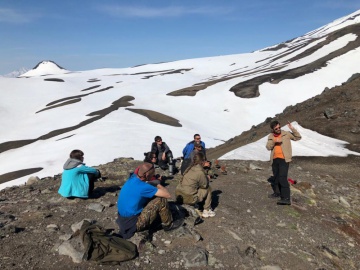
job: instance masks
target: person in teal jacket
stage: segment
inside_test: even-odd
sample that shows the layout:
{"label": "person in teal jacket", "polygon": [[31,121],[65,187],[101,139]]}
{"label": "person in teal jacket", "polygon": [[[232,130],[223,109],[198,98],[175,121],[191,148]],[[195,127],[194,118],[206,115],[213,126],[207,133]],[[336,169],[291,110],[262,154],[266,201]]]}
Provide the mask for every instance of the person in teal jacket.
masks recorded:
{"label": "person in teal jacket", "polygon": [[62,178],[60,187],[58,193],[62,196],[68,198],[76,197],[81,198],[88,198],[94,188],[94,182],[101,176],[99,170],[91,167],[85,166],[85,163],[83,163],[84,157],[84,153],[80,150],[73,150],[70,154],[70,158],[66,161],[63,167],[64,170],[62,174]]}

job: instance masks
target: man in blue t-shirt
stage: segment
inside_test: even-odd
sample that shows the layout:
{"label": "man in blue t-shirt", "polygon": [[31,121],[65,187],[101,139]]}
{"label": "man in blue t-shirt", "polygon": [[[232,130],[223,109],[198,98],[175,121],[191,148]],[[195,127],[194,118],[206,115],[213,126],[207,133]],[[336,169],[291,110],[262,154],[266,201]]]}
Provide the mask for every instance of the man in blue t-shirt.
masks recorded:
{"label": "man in blue t-shirt", "polygon": [[151,179],[155,171],[153,164],[148,163],[144,163],[139,166],[138,173],[131,176],[125,183],[120,192],[118,200],[118,216],[117,223],[120,229],[120,235],[125,239],[131,238],[135,232],[144,230],[152,224],[159,214],[164,230],[169,231],[178,228],[183,224],[183,220],[179,220],[173,221],[169,206],[167,201],[171,196],[167,189],[163,186],[159,184],[156,187],[146,182]]}

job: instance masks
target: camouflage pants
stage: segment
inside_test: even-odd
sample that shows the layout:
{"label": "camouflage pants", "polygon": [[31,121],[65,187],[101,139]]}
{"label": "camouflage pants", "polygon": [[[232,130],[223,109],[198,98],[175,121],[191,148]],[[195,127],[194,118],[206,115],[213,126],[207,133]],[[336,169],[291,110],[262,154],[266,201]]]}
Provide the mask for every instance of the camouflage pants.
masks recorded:
{"label": "camouflage pants", "polygon": [[137,230],[137,231],[141,231],[145,229],[151,225],[155,220],[159,213],[161,221],[163,225],[167,226],[171,224],[173,220],[171,212],[169,209],[169,205],[168,204],[167,199],[158,197],[156,197],[150,201],[144,208],[139,216],[136,224]]}

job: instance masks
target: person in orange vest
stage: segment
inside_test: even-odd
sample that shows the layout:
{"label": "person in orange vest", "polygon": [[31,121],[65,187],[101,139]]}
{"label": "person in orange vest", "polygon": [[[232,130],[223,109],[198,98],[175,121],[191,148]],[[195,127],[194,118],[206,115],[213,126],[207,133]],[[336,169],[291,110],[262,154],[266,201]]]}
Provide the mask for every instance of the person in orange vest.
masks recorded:
{"label": "person in orange vest", "polygon": [[268,139],[266,146],[267,150],[271,151],[270,158],[270,163],[272,167],[273,175],[275,179],[274,187],[275,191],[270,197],[280,197],[280,200],[276,203],[279,205],[291,205],[290,194],[290,188],[288,180],[288,174],[289,164],[292,159],[292,155],[291,140],[296,141],[302,139],[300,134],[288,121],[288,126],[291,132],[281,130],[281,126],[279,121],[275,120],[270,123],[270,127],[273,132],[269,134]]}

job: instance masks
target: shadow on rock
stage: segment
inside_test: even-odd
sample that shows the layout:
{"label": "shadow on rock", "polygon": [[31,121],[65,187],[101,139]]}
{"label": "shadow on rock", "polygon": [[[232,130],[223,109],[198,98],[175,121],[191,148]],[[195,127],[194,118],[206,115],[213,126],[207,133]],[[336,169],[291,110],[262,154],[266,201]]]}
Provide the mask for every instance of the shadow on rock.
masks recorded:
{"label": "shadow on rock", "polygon": [[103,196],[107,193],[112,193],[116,192],[120,190],[120,187],[117,185],[113,185],[115,186],[103,187],[96,187],[92,193],[89,198],[93,199],[97,199]]}

